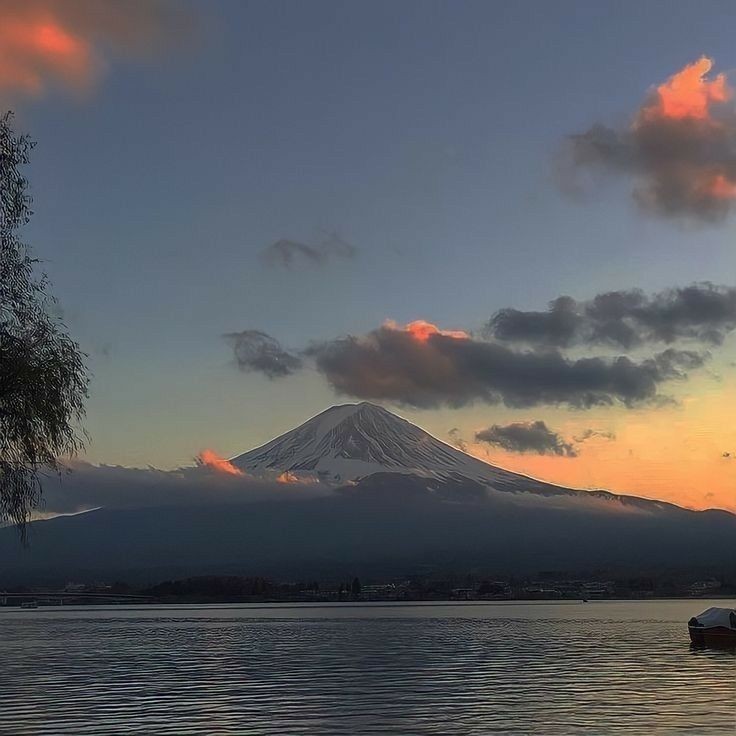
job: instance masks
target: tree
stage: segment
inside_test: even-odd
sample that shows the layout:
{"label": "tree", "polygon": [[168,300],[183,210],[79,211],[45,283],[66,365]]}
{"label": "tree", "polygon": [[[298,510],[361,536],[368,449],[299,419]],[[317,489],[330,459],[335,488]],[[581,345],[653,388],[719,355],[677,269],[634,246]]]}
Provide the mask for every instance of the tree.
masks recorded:
{"label": "tree", "polygon": [[0,520],[16,524],[24,537],[25,526],[41,499],[43,476],[49,472],[61,472],[62,466],[59,458],[73,455],[83,447],[83,441],[78,428],[83,417],[88,385],[88,377],[81,348],[67,335],[65,324],[54,313],[55,302],[48,293],[48,281],[45,275],[36,273],[37,260],[31,257],[29,248],[20,238],[19,231],[29,220],[32,213],[27,181],[20,170],[28,161],[33,144],[27,136],[17,134],[12,127],[12,114],[0,116]]}

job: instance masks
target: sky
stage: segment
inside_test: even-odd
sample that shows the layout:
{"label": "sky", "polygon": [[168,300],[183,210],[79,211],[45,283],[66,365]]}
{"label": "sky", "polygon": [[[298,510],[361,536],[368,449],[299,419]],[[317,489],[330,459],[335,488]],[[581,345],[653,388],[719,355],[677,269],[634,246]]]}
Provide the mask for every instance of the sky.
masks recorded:
{"label": "sky", "polygon": [[[603,488],[699,507],[736,508],[736,353],[734,338],[736,151],[734,4],[726,2],[677,3],[489,2],[119,2],[4,0],[0,4],[0,103],[37,142],[28,171],[36,214],[24,233],[52,280],[66,324],[88,354],[92,378],[86,426],[88,462],[168,469],[188,464],[206,447],[228,457],[263,443],[333,404],[368,398],[392,409],[439,437],[501,466],[574,487]],[[601,315],[596,296],[614,292],[625,302],[626,315]],[[623,325],[633,334],[612,336]]]}

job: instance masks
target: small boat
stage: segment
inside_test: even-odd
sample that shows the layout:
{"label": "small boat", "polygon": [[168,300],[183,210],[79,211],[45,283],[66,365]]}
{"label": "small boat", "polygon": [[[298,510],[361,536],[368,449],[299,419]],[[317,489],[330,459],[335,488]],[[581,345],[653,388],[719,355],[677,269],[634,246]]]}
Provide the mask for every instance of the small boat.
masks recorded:
{"label": "small boat", "polygon": [[38,603],[35,599],[30,601],[25,601],[21,603],[21,609],[34,609],[38,608]]}
{"label": "small boat", "polygon": [[736,646],[736,610],[726,608],[710,607],[696,617],[692,617],[688,622],[688,628],[691,641],[694,645],[703,646]]}

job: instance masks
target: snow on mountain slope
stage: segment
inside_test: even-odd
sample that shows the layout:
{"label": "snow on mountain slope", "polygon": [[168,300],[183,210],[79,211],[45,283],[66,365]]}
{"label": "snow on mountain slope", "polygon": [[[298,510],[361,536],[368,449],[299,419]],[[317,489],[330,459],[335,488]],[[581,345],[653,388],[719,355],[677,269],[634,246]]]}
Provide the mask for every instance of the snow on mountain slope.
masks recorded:
{"label": "snow on mountain slope", "polygon": [[461,477],[506,490],[512,490],[515,484],[527,486],[531,479],[495,467],[468,455],[437,439],[413,424],[376,405],[365,402],[331,407],[293,430],[260,447],[233,458],[231,462],[244,471],[258,475],[287,472],[303,477],[312,476],[329,483],[342,483],[363,478],[378,472],[409,474],[441,479],[448,479]]}

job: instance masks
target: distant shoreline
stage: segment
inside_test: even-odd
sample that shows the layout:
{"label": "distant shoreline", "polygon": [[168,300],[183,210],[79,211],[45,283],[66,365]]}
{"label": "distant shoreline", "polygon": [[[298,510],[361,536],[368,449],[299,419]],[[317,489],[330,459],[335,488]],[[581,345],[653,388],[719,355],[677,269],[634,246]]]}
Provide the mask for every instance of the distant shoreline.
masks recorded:
{"label": "distant shoreline", "polygon": [[572,598],[519,598],[499,600],[481,600],[435,599],[423,598],[396,600],[361,599],[357,600],[308,600],[297,598],[289,599],[251,600],[226,598],[220,599],[208,599],[168,598],[144,600],[133,600],[89,598],[71,596],[62,603],[43,601],[44,593],[30,593],[0,607],[0,611],[21,609],[22,602],[36,601],[39,609],[58,609],[68,607],[102,606],[107,607],[134,606],[143,608],[177,606],[227,607],[240,606],[262,610],[297,607],[307,609],[339,608],[343,609],[367,607],[375,608],[426,605],[474,607],[490,606],[539,605],[583,605],[589,603],[680,601],[734,600],[736,604],[736,595],[713,595],[701,598],[683,596],[623,597],[594,598],[590,599]]}

